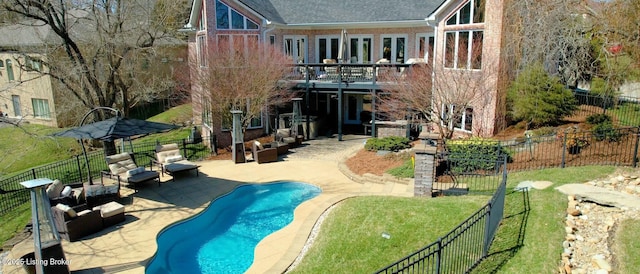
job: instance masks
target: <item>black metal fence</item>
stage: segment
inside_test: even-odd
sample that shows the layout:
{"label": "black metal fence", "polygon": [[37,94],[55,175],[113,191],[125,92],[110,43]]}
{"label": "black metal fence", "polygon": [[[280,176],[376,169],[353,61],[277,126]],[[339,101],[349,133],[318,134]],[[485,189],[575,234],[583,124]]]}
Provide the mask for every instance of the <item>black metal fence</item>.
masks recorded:
{"label": "black metal fence", "polygon": [[466,273],[478,265],[487,254],[504,213],[507,174],[506,167],[506,158],[502,156],[497,159],[493,165],[497,167],[496,172],[484,172],[459,174],[455,175],[456,180],[470,182],[492,182],[494,194],[488,203],[448,233],[433,243],[377,271],[377,273]]}
{"label": "black metal fence", "polygon": [[603,95],[588,93],[588,91],[580,90],[574,91],[574,95],[577,100],[580,107],[578,111],[585,115],[596,114],[608,114],[615,117],[613,123],[619,126],[629,127],[640,126],[640,98],[621,95]]}
{"label": "black metal fence", "polygon": [[590,165],[609,165],[637,167],[639,158],[640,130],[639,126],[626,128],[611,129],[604,132],[585,131],[575,132],[571,130],[566,130],[550,135],[525,138],[518,141],[498,142],[498,150],[507,152],[510,157],[507,167],[509,171],[527,170],[559,167],[559,168]]}
{"label": "black metal fence", "polygon": [[[90,171],[92,179],[96,179],[100,177],[101,171],[108,169],[105,159],[104,152],[101,150],[87,153],[87,159],[82,155],[77,155],[65,160],[32,168],[26,171],[0,179],[0,215],[5,214],[27,202],[30,200],[29,191],[22,186],[19,182],[40,178],[58,179],[64,184],[72,184],[80,182],[87,182],[89,179],[88,169]],[[191,160],[201,160],[211,155],[215,151],[202,142],[194,142],[188,139],[181,139],[179,140],[153,141],[124,144],[125,151],[132,151],[136,161],[139,166],[150,166],[152,161],[155,157],[155,149],[156,145],[161,144],[178,143],[181,149],[183,156]],[[217,143],[213,135],[207,144],[213,144]],[[118,153],[122,152],[122,146],[118,146]]]}

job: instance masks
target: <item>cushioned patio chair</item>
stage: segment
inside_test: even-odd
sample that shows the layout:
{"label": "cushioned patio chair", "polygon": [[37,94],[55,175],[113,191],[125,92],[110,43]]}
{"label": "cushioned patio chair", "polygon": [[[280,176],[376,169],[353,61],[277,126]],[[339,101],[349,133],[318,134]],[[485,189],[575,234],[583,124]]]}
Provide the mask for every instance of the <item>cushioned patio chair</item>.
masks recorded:
{"label": "cushioned patio chair", "polygon": [[156,146],[156,158],[153,163],[161,168],[162,174],[168,174],[172,176],[177,173],[195,171],[197,177],[199,173],[198,169],[200,166],[188,160],[181,155],[179,147],[176,143],[161,145]]}
{"label": "cushioned patio chair", "polygon": [[278,159],[277,148],[264,148],[260,142],[256,141],[252,144],[252,152],[254,161],[255,161],[259,164],[271,162],[276,162]]}
{"label": "cushioned patio chair", "polygon": [[123,181],[137,190],[137,185],[144,182],[156,181],[160,187],[160,175],[157,171],[147,170],[143,167],[138,167],[133,156],[129,152],[122,153],[108,156],[107,155],[106,160],[110,171],[103,171],[103,176],[116,180],[119,185]]}

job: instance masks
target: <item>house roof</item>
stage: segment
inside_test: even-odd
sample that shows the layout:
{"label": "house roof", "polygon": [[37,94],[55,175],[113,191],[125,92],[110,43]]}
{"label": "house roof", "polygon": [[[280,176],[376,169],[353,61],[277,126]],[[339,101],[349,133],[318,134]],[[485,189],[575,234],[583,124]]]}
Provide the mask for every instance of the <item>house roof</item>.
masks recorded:
{"label": "house roof", "polygon": [[[401,2],[385,0],[325,0],[321,1],[313,0],[229,0],[241,4],[261,16],[267,21],[279,25],[292,27],[345,26],[357,24],[359,25],[389,23],[387,24],[414,22],[422,22],[447,0],[405,0]],[[185,27],[189,28],[194,26],[203,0],[194,0],[189,23]]]}
{"label": "house roof", "polygon": [[277,23],[291,25],[304,25],[338,23],[385,22],[404,21],[423,20],[439,7],[443,0],[404,0],[401,2],[385,0],[370,0],[366,1],[358,0],[326,0],[322,1],[312,0],[299,0],[295,1],[287,0],[238,0],[242,3],[263,15],[266,19]]}

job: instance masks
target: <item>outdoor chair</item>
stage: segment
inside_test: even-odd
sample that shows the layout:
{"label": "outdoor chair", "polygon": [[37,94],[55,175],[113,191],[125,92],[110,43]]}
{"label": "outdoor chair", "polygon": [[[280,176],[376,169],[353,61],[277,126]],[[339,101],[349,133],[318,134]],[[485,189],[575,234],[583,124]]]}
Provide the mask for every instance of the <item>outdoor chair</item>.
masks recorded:
{"label": "outdoor chair", "polygon": [[60,180],[54,180],[54,182],[47,187],[46,192],[50,202],[51,207],[61,203],[62,204],[73,206],[80,204],[84,202],[84,192],[83,188],[82,183],[67,185],[63,185]]}
{"label": "outdoor chair", "polygon": [[197,177],[199,173],[198,169],[200,166],[188,160],[181,155],[179,147],[175,142],[171,144],[161,145],[156,146],[156,159],[153,160],[154,164],[160,167],[163,175],[168,174],[172,176],[177,173],[186,172],[194,170]]}
{"label": "outdoor chair", "polygon": [[264,148],[260,142],[256,141],[252,144],[252,152],[254,161],[255,161],[259,164],[271,162],[276,162],[278,159],[277,148]]}
{"label": "outdoor chair", "polygon": [[99,210],[92,210],[85,204],[73,207],[62,204],[58,204],[55,206],[51,207],[52,213],[56,228],[62,238],[71,242],[79,239],[83,237],[100,231],[103,227],[103,222]]}
{"label": "outdoor chair", "polygon": [[144,182],[152,181],[156,181],[160,187],[160,180],[159,178],[160,174],[156,171],[150,170],[152,171],[147,170],[143,167],[138,167],[133,156],[129,152],[123,153],[107,156],[106,159],[109,169],[108,171],[103,171],[102,173],[103,177],[107,177],[111,179],[115,179],[117,181],[118,185],[124,182],[132,186],[137,190],[137,185]]}

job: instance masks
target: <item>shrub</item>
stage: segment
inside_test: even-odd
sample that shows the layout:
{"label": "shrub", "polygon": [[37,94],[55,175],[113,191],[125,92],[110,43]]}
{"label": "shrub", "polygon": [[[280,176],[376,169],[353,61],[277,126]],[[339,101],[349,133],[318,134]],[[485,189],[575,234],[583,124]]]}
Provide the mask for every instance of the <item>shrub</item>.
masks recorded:
{"label": "shrub", "polygon": [[556,131],[554,127],[542,127],[537,129],[531,130],[532,137],[533,136],[544,136],[553,135],[557,132]]}
{"label": "shrub", "polygon": [[500,142],[496,140],[474,137],[474,138],[458,140],[451,140],[446,143],[447,149],[449,153],[448,158],[451,170],[457,173],[471,172],[479,170],[494,170],[497,166],[497,162],[501,155],[507,157],[507,161],[511,161],[511,156],[508,150],[500,145]]}
{"label": "shrub", "polygon": [[392,137],[376,138],[372,138],[368,139],[365,145],[365,149],[369,151],[376,151],[380,150],[393,151],[397,151],[411,147],[410,141],[408,138],[402,137],[390,136]]}
{"label": "shrub", "polygon": [[520,73],[508,89],[507,100],[510,111],[510,115],[515,119],[522,121],[526,121],[527,125],[537,126],[555,124],[559,122],[561,118],[570,114],[577,109],[578,103],[570,89],[566,89],[559,79],[551,76],[545,71],[542,65],[538,64],[527,67],[522,73]]}
{"label": "shrub", "polygon": [[596,125],[607,122],[610,123],[612,122],[612,117],[606,114],[592,114],[594,115],[589,115],[586,119],[587,124]]}
{"label": "shrub", "polygon": [[622,137],[622,135],[615,127],[611,122],[603,122],[595,125],[592,132],[596,140],[598,141],[619,142]]}

